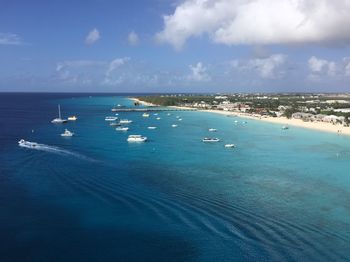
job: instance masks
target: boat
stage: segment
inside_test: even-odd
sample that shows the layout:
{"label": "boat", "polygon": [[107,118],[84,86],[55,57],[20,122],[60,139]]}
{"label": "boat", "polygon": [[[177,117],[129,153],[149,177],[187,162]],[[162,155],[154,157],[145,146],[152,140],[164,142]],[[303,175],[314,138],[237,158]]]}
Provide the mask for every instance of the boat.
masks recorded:
{"label": "boat", "polygon": [[106,118],[105,116],[105,121],[115,121],[119,118],[118,117],[114,116],[107,116]]}
{"label": "boat", "polygon": [[210,138],[206,137],[202,139],[202,142],[218,142],[221,140],[218,138]]}
{"label": "boat", "polygon": [[71,137],[75,134],[67,129],[65,129],[64,133],[61,134],[62,137]]}
{"label": "boat", "polygon": [[121,124],[117,122],[112,122],[111,121],[110,126],[120,126]]}
{"label": "boat", "polygon": [[158,117],[155,119],[159,120],[162,118]]}
{"label": "boat", "polygon": [[157,128],[158,127],[152,126],[150,126],[147,128],[153,130]]}
{"label": "boat", "polygon": [[147,139],[148,138],[140,135],[129,135],[127,139],[128,142],[145,142]]}
{"label": "boat", "polygon": [[143,113],[142,116],[144,117],[148,117],[151,116],[147,113]]}
{"label": "boat", "polygon": [[76,121],[78,118],[74,115],[75,116],[70,116],[68,117],[68,121]]}
{"label": "boat", "polygon": [[132,123],[132,120],[124,119],[122,119],[118,122],[121,124],[128,124]]}
{"label": "boat", "polygon": [[283,127],[282,125],[282,130],[286,130],[290,128],[289,127],[288,125],[284,125]]}
{"label": "boat", "polygon": [[129,127],[124,127],[120,126],[116,128],[116,131],[128,131],[129,129]]}
{"label": "boat", "polygon": [[233,144],[225,144],[225,146],[223,147],[228,148],[233,148],[236,146]]}
{"label": "boat", "polygon": [[181,116],[176,116],[177,119],[181,118],[179,117]]}
{"label": "boat", "polygon": [[208,131],[211,132],[217,132],[217,129],[213,128],[209,128]]}
{"label": "boat", "polygon": [[53,119],[51,122],[52,123],[59,124],[68,122],[67,121],[67,119],[63,119],[61,118],[61,114],[60,105],[58,105],[58,111],[59,115],[58,118]]}
{"label": "boat", "polygon": [[174,124],[171,126],[175,128],[176,127],[178,127],[178,125]]}
{"label": "boat", "polygon": [[159,113],[154,113],[154,116],[157,116],[158,114]]}
{"label": "boat", "polygon": [[120,114],[116,113],[115,112],[115,116],[118,116]]}
{"label": "boat", "polygon": [[170,116],[172,114],[168,113],[167,112],[167,116]]}
{"label": "boat", "polygon": [[36,148],[39,144],[35,142],[30,142],[23,139],[22,138],[19,142],[18,140],[18,145],[22,147],[32,148]]}
{"label": "boat", "polygon": [[178,121],[182,121],[182,118],[179,118]]}

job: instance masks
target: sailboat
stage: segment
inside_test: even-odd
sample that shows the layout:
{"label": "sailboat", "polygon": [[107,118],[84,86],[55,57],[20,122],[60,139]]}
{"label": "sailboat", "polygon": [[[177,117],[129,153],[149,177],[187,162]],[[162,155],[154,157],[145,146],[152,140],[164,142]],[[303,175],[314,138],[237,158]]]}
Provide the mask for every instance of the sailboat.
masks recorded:
{"label": "sailboat", "polygon": [[59,117],[52,120],[51,123],[59,124],[62,123],[66,123],[67,121],[67,119],[62,119],[61,116],[60,105],[58,105]]}

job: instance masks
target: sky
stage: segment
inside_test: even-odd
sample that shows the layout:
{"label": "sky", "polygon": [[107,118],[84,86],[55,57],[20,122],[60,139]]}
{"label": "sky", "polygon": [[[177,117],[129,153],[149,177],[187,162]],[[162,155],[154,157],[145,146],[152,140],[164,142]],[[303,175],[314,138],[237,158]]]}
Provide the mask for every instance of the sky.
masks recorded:
{"label": "sky", "polygon": [[350,92],[350,0],[124,0],[73,0],[0,0],[0,91],[71,92],[266,92]]}

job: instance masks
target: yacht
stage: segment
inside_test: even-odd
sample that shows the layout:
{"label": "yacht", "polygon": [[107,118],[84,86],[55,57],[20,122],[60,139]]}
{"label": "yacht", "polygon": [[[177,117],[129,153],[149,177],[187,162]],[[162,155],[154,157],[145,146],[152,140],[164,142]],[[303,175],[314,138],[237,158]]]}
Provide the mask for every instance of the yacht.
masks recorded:
{"label": "yacht", "polygon": [[132,123],[132,120],[124,119],[122,119],[118,122],[121,124],[128,124]]}
{"label": "yacht", "polygon": [[151,116],[147,113],[143,113],[142,116],[144,117],[148,117]]}
{"label": "yacht", "polygon": [[148,138],[140,135],[129,135],[129,137],[127,139],[128,142],[145,142],[147,139]]}
{"label": "yacht", "polygon": [[175,128],[176,127],[178,127],[178,125],[174,124],[171,126]]}
{"label": "yacht", "polygon": [[76,121],[78,119],[77,116],[73,115],[75,116],[70,116],[68,117],[68,121]]}
{"label": "yacht", "polygon": [[116,128],[116,131],[128,131],[129,129],[129,127],[124,127],[120,126]]}
{"label": "yacht", "polygon": [[225,144],[225,148],[233,148],[236,146],[233,144]]}
{"label": "yacht", "polygon": [[202,139],[202,142],[218,142],[221,140],[218,138],[210,138],[206,137]]}
{"label": "yacht", "polygon": [[75,134],[67,129],[65,129],[64,133],[61,134],[62,137],[71,137]]}
{"label": "yacht", "polygon": [[58,105],[58,114],[59,112],[58,118],[53,119],[51,122],[56,124],[65,123],[67,122],[67,119],[62,119],[61,116],[60,105]]}
{"label": "yacht", "polygon": [[211,132],[217,132],[217,129],[213,128],[209,128],[208,131]]}
{"label": "yacht", "polygon": [[24,139],[20,139],[22,140],[18,141],[18,145],[22,147],[32,148],[36,148],[38,145],[38,143],[34,142],[25,141]]}
{"label": "yacht", "polygon": [[105,116],[105,121],[115,121],[119,118],[118,117],[112,116],[107,116],[106,118]]}
{"label": "yacht", "polygon": [[152,126],[150,126],[147,128],[153,130],[157,128],[158,127]]}

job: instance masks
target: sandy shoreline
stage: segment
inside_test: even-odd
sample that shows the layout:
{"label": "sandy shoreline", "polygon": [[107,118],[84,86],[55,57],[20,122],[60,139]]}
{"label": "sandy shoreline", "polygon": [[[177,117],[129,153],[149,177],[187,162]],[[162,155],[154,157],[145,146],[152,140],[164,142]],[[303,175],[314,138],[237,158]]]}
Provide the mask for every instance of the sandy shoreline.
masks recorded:
{"label": "sandy shoreline", "polygon": [[[218,110],[205,110],[197,109],[198,112],[206,112],[224,115],[227,116],[235,116],[255,120],[263,121],[276,124],[280,124],[281,126],[285,125],[311,129],[319,131],[332,133],[340,135],[345,135],[350,136],[350,127],[345,127],[341,125],[334,125],[330,123],[320,122],[305,122],[299,119],[288,119],[285,117],[267,117],[265,118],[261,117],[257,117],[244,113],[233,112]],[[133,97],[132,100],[137,101],[144,105],[149,106],[156,106],[156,105],[142,101]],[[192,109],[194,108],[186,107],[172,106],[170,107],[181,109]]]}

